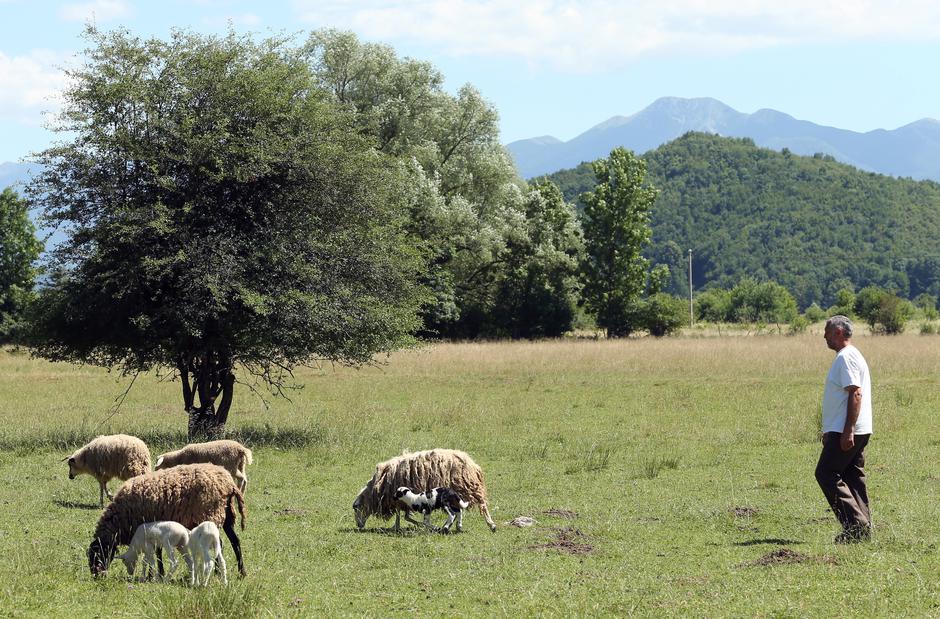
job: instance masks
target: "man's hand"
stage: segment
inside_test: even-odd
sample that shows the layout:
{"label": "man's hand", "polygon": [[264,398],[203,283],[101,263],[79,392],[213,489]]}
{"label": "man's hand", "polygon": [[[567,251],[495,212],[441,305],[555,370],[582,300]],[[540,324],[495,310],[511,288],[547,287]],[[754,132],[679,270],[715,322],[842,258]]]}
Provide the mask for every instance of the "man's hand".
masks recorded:
{"label": "man's hand", "polygon": [[844,432],[840,435],[840,446],[843,452],[849,451],[853,448],[855,443],[854,438],[854,431]]}

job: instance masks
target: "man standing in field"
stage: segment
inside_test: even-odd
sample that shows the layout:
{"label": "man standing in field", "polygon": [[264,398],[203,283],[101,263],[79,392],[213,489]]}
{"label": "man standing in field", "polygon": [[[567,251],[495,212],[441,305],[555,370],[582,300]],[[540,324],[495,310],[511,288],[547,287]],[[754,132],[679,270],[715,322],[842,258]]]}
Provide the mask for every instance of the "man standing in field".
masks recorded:
{"label": "man standing in field", "polygon": [[826,377],[822,407],[823,448],[815,472],[815,476],[833,511],[843,527],[843,531],[835,539],[836,543],[849,543],[871,539],[871,519],[864,472],[864,451],[872,432],[872,415],[871,384],[868,366],[860,351],[850,343],[853,331],[852,324],[847,317],[839,315],[827,319],[824,335],[828,347],[838,353]]}

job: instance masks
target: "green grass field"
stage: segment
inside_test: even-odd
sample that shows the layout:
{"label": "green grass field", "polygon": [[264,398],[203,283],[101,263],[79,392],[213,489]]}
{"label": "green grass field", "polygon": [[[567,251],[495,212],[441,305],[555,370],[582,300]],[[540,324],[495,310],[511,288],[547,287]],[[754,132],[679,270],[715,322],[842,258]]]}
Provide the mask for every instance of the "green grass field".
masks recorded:
{"label": "green grass field", "polygon": [[[127,432],[143,437],[155,455],[185,442],[178,383],[152,376],[140,377],[116,414],[108,413],[129,380],[95,368],[50,364],[9,352],[0,355],[0,616],[84,617],[337,616],[595,616],[608,615],[734,617],[940,616],[940,562],[937,545],[940,438],[940,340],[936,336],[860,337],[855,342],[867,357],[874,379],[875,435],[866,454],[876,538],[871,543],[838,547],[831,542],[838,527],[813,479],[822,383],[832,357],[818,331],[800,336],[721,337],[439,345],[392,356],[383,366],[357,370],[327,367],[297,373],[304,387],[266,405],[246,387],[238,387],[229,430],[254,450],[255,464],[249,468],[248,521],[242,539],[249,576],[239,580],[228,548],[231,586],[192,590],[181,583],[133,583],[118,562],[99,582],[88,575],[85,552],[99,514],[97,483],[89,476],[70,481],[62,458],[97,433]],[[477,511],[465,515],[463,534],[446,536],[408,530],[402,535],[388,534],[386,521],[370,520],[364,533],[356,530],[350,503],[377,463],[402,451],[438,447],[466,449],[484,469],[498,531],[491,535]],[[534,517],[537,525],[522,530],[505,524],[517,515]]]}

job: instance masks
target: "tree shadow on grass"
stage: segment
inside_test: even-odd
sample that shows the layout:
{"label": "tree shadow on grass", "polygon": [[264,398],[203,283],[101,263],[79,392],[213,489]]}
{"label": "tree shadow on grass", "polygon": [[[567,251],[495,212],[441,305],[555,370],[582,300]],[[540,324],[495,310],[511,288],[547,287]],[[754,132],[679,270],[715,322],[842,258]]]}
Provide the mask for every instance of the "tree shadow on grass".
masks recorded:
{"label": "tree shadow on grass", "polygon": [[81,503],[74,501],[69,501],[57,499],[53,499],[53,503],[60,507],[68,509],[98,510],[103,509],[98,504],[88,503]]}
{"label": "tree shadow on grass", "polygon": [[804,544],[803,541],[778,538],[764,538],[762,539],[757,539],[734,543],[735,546],[741,546],[743,547],[768,544],[773,545],[778,545],[783,546]]}

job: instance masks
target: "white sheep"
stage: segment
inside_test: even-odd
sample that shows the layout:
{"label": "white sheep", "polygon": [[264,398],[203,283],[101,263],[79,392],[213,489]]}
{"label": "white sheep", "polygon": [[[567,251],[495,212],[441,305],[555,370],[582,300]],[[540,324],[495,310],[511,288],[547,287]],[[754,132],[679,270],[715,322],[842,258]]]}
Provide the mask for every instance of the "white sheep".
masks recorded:
{"label": "white sheep", "polygon": [[87,474],[96,478],[99,483],[99,504],[104,507],[104,497],[113,498],[106,484],[113,478],[124,480],[150,472],[151,468],[149,449],[143,441],[136,437],[122,434],[97,437],[64,459],[68,461],[69,469],[69,479],[75,479],[78,475]]}
{"label": "white sheep", "polygon": [[189,444],[178,450],[159,455],[153,470],[161,470],[184,464],[211,463],[222,467],[229,471],[242,493],[246,491],[248,481],[245,471],[246,466],[253,463],[252,451],[236,441],[230,440],[218,440],[209,442]]}
{"label": "white sheep", "polygon": [[471,504],[477,504],[491,531],[495,532],[496,526],[491,517],[487,505],[487,491],[484,483],[482,470],[466,452],[449,449],[433,449],[411,453],[406,453],[376,465],[374,475],[359,492],[353,504],[353,508],[358,528],[363,529],[369,517],[375,515],[387,520],[395,514],[395,531],[400,530],[400,504],[395,495],[399,487],[422,488],[446,487],[452,489]]}
{"label": "white sheep", "polygon": [[200,584],[204,586],[208,585],[208,580],[215,566],[215,562],[218,561],[222,581],[223,585],[227,585],[227,575],[226,564],[222,552],[219,529],[214,522],[206,521],[191,530],[189,536],[188,551],[193,561],[190,572],[190,585]]}
{"label": "white sheep", "polygon": [[170,565],[165,579],[171,578],[178,565],[175,549],[183,558],[189,569],[191,576],[193,571],[193,563],[188,547],[190,539],[190,533],[188,529],[179,523],[171,521],[157,521],[140,524],[137,528],[126,552],[118,556],[124,563],[129,574],[133,576],[136,570],[137,561],[140,554],[144,553],[144,574],[149,579],[155,571],[156,564],[155,557],[155,550],[161,548]]}

